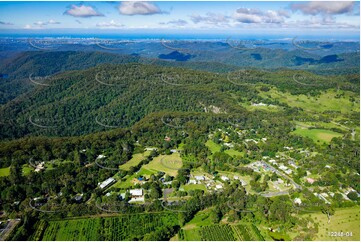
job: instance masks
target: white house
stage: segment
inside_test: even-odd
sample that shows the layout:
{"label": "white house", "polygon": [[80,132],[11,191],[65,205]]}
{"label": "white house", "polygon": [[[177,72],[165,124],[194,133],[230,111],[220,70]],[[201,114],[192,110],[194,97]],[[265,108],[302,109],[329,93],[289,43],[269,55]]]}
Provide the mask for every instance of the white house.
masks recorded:
{"label": "white house", "polygon": [[221,175],[221,179],[224,181],[228,181],[230,179],[228,177],[223,175],[222,177]]}
{"label": "white house", "polygon": [[216,185],[216,189],[222,189],[224,187],[222,185],[218,184]]}
{"label": "white house", "polygon": [[204,181],[205,179],[205,177],[203,176],[195,176],[195,179],[199,181]]}
{"label": "white house", "polygon": [[102,155],[98,155],[97,159],[101,159],[106,157],[107,156],[100,154]]}
{"label": "white house", "polygon": [[143,189],[130,189],[129,193],[130,193],[132,197],[138,197],[143,196]]}
{"label": "white house", "polygon": [[300,205],[302,202],[300,198],[295,198],[294,200],[294,204]]}

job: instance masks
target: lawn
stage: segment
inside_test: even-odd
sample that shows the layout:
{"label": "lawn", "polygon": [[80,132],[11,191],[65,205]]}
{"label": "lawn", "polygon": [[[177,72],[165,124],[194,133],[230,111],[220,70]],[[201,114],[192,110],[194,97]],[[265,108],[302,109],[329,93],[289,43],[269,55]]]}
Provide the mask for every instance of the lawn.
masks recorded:
{"label": "lawn", "polygon": [[127,162],[119,167],[120,169],[128,171],[132,165],[133,167],[137,166],[143,159],[145,159],[150,155],[151,151],[145,151],[147,152],[136,154],[134,154],[132,158]]}
{"label": "lawn", "polygon": [[178,171],[183,165],[182,160],[179,153],[174,153],[170,155],[161,155],[157,157],[156,157],[148,164],[143,166],[143,168],[147,170],[156,172],[161,171],[171,176],[176,176]]}
{"label": "lawn", "polygon": [[0,168],[0,177],[7,176],[10,174],[10,167],[5,167],[7,168]]}
{"label": "lawn", "polygon": [[[333,241],[337,240],[341,241],[348,240],[360,241],[360,216],[359,218],[360,211],[360,207],[356,207],[337,209],[334,214],[331,218],[330,224],[328,224],[327,215],[320,213],[313,213],[309,215],[302,215],[305,216],[311,216],[312,219],[319,224],[319,228],[316,240],[333,240]],[[335,237],[329,236],[329,232],[352,232],[352,236]]]}
{"label": "lawn", "polygon": [[184,189],[184,191],[188,191],[187,192],[191,190],[200,190],[207,191],[206,186],[203,184],[186,184],[188,185],[183,185],[180,187]]}
{"label": "lawn", "polygon": [[320,141],[323,141],[325,143],[330,143],[330,141],[335,137],[339,137],[343,135],[341,134],[330,130],[322,129],[311,129],[301,128],[297,128],[296,130],[292,132],[294,134],[310,138],[316,143],[320,143]]}

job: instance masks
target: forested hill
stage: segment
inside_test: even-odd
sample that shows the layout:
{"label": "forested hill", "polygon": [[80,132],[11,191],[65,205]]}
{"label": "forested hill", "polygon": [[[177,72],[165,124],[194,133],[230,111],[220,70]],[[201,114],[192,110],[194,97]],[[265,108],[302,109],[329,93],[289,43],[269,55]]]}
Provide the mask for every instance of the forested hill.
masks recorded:
{"label": "forested hill", "polygon": [[[32,77],[36,87],[28,93],[22,95],[0,107],[1,124],[0,129],[1,139],[10,139],[29,135],[65,136],[81,135],[99,131],[122,127],[129,127],[147,115],[156,112],[165,111],[225,113],[239,113],[246,112],[241,102],[259,102],[264,100],[257,94],[261,91],[266,91],[271,87],[277,87],[280,91],[298,94],[317,95],[321,91],[336,87],[342,90],[358,91],[359,84],[354,82],[354,78],[348,76],[332,77],[323,77],[304,72],[294,71],[280,71],[276,72],[256,71],[238,71],[226,74],[222,74],[178,68],[133,63],[116,65],[101,65],[85,70],[69,71],[42,79],[36,79],[36,75]],[[297,80],[297,74],[306,77],[306,84]]]}
{"label": "forested hill", "polygon": [[199,62],[195,63],[167,61],[166,60],[142,58],[135,55],[125,55],[113,53],[101,52],[64,51],[26,51],[7,59],[2,60],[0,64],[0,73],[5,73],[9,77],[0,79],[0,104],[3,104],[32,89],[35,85],[31,81],[31,76],[36,76],[44,77],[66,71],[71,70],[80,70],[89,68],[101,64],[109,63],[113,64],[136,63],[154,63],[158,65],[169,66],[178,66],[198,70],[203,70],[215,72],[222,72],[235,71],[237,67],[229,65],[212,62]]}

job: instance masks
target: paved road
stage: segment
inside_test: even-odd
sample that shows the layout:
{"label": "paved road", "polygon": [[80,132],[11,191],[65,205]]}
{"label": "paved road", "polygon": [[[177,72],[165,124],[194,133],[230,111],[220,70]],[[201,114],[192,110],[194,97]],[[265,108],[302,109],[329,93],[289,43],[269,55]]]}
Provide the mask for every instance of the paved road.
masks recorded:
{"label": "paved road", "polygon": [[261,163],[263,163],[265,165],[270,167],[272,171],[276,172],[277,175],[281,176],[286,179],[290,181],[295,187],[297,189],[302,189],[302,186],[293,181],[292,179],[283,173],[281,172],[277,169],[271,165],[265,162],[266,161],[261,161]]}

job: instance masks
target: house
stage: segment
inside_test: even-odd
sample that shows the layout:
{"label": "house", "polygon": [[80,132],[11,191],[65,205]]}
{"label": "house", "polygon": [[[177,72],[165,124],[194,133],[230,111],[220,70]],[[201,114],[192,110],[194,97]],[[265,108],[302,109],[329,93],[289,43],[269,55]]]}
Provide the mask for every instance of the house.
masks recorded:
{"label": "house", "polygon": [[218,189],[222,189],[224,187],[222,185],[218,184],[216,186],[216,191]]}
{"label": "house", "polygon": [[230,148],[233,148],[235,146],[231,143],[224,143],[224,145]]}
{"label": "house", "polygon": [[288,169],[284,171],[286,172],[284,173],[288,174],[288,175],[292,173],[292,170]]}
{"label": "house", "polygon": [[316,181],[315,180],[311,178],[307,178],[306,180],[308,183],[312,184]]}
{"label": "house", "polygon": [[246,186],[247,185],[247,181],[246,183],[243,179],[239,179],[242,185],[242,186]]}
{"label": "house", "polygon": [[175,149],[171,149],[170,152],[172,153],[176,153],[179,152]]}
{"label": "house", "polygon": [[112,178],[109,178],[101,183],[98,183],[98,184],[101,189],[103,189],[114,183],[116,181],[115,179],[111,177]]}
{"label": "house", "polygon": [[143,189],[130,189],[129,192],[130,193],[132,197],[139,197],[143,196]]}
{"label": "house", "polygon": [[101,159],[106,157],[107,156],[100,154],[102,155],[100,155],[95,159]]}
{"label": "house", "polygon": [[300,205],[302,202],[300,198],[295,198],[294,200],[294,204]]}
{"label": "house", "polygon": [[228,181],[230,179],[228,177],[223,175],[222,177],[221,175],[221,179],[224,181]]}
{"label": "house", "polygon": [[120,199],[123,200],[125,199],[125,193],[121,193],[119,196]]}
{"label": "house", "polygon": [[203,176],[195,176],[195,179],[198,181],[204,181],[205,179],[205,177]]}
{"label": "house", "polygon": [[129,201],[129,203],[140,202],[144,202],[145,201],[144,196],[140,197],[132,197]]}
{"label": "house", "polygon": [[239,180],[239,177],[235,175],[234,175],[233,179],[234,177],[234,179]]}
{"label": "house", "polygon": [[35,172],[39,172],[44,169],[46,168],[44,167],[45,163],[43,162],[42,162],[38,164],[35,169]]}
{"label": "house", "polygon": [[147,147],[143,150],[148,151],[157,151],[157,148],[149,147]]}
{"label": "house", "polygon": [[74,198],[75,201],[77,202],[81,202],[82,198],[83,198],[83,194],[77,194]]}
{"label": "house", "polygon": [[129,203],[138,202],[144,202],[145,200],[143,194],[143,189],[130,189],[129,192],[131,196],[131,200],[130,198]]}
{"label": "house", "polygon": [[280,169],[284,171],[288,169],[287,167],[282,164],[279,166],[279,170]]}
{"label": "house", "polygon": [[274,165],[278,164],[277,163],[276,160],[272,159],[270,159],[269,162]]}

